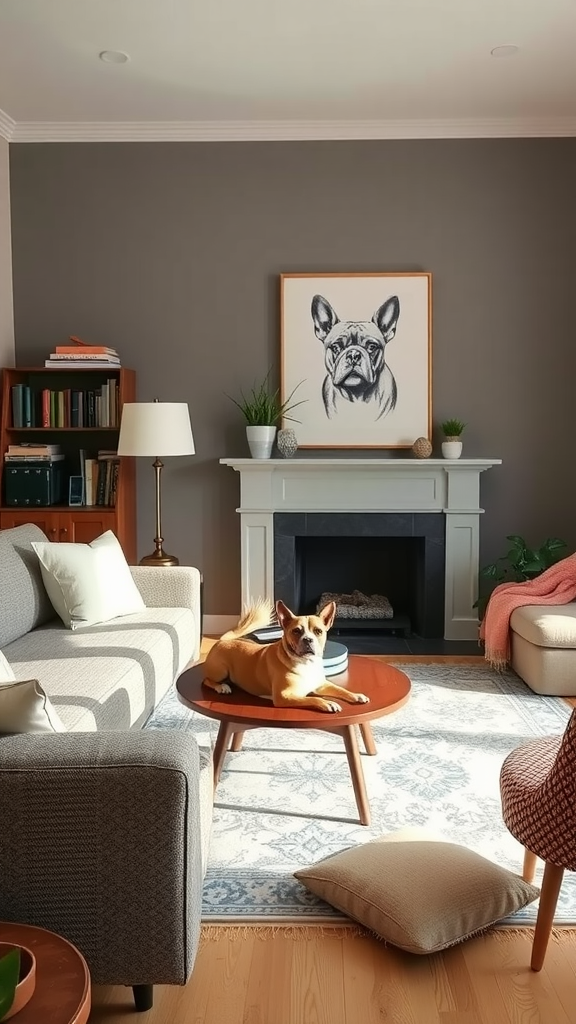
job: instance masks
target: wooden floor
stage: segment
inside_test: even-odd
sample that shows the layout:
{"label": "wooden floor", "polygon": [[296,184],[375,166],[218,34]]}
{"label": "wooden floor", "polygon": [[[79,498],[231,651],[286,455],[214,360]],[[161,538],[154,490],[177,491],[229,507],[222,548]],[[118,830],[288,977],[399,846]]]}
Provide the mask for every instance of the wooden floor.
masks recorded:
{"label": "wooden floor", "polygon": [[[425,957],[407,955],[370,937],[339,929],[331,931],[324,928],[280,929],[272,936],[261,936],[257,928],[209,930],[202,939],[192,978],[184,988],[156,987],[154,1009],[135,1018],[131,990],[125,988],[95,987],[91,1024],[125,1024],[130,1020],[140,1020],[145,1024],[576,1024],[576,929],[561,931],[551,940],[543,969],[538,975],[529,970],[532,930],[495,929],[441,954]],[[471,662],[471,658],[396,657],[383,659],[398,662]],[[205,640],[203,654],[211,644]]]}
{"label": "wooden floor", "polygon": [[317,929],[307,929],[308,939],[278,934],[266,941],[248,928],[241,938],[208,939],[201,944],[191,981],[183,988],[156,987],[154,1009],[134,1018],[130,990],[119,988],[95,988],[91,1024],[125,1024],[130,1018],[152,1024],[576,1024],[576,932],[551,942],[544,967],[538,975],[529,970],[531,931],[507,933],[503,930],[472,939],[446,952],[427,957],[405,954],[368,937],[332,937]]}

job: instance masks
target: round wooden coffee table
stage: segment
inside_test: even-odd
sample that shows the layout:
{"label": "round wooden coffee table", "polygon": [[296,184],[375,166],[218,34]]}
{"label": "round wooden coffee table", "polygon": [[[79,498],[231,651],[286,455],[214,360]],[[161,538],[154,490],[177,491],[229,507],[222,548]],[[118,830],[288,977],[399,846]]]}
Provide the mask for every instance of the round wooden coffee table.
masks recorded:
{"label": "round wooden coffee table", "polygon": [[83,956],[69,941],[55,933],[32,925],[0,921],[0,941],[16,943],[29,948],[36,958],[36,983],[34,993],[29,1002],[12,1018],[16,1024],[86,1024],[89,1018],[91,1003],[91,988],[89,972]]}
{"label": "round wooden coffee table", "polygon": [[176,687],[179,699],[185,705],[203,715],[221,721],[214,749],[214,786],[218,783],[223,763],[228,750],[237,751],[241,749],[242,737],[246,730],[255,728],[316,729],[341,735],[344,743],[361,824],[370,825],[370,811],[355,727],[359,726],[367,754],[374,755],[376,751],[370,721],[396,711],[408,701],[411,688],[410,680],[403,672],[385,663],[361,656],[350,656],[347,670],[333,678],[336,683],[352,691],[365,693],[371,700],[368,704],[343,704],[341,713],[329,713],[305,709],[276,708],[270,701],[253,696],[234,686],[231,694],[221,696],[201,684],[204,676],[203,662],[185,671],[177,680]]}

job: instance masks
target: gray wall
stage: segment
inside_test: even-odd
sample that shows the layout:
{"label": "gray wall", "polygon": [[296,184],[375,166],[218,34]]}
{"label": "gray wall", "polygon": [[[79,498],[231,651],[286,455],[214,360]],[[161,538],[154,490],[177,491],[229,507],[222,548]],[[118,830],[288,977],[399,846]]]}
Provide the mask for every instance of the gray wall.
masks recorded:
{"label": "gray wall", "polygon": [[14,338],[11,249],[9,170],[9,143],[0,137],[0,366],[14,366]]}
{"label": "gray wall", "polygon": [[[433,410],[435,423],[450,415],[466,420],[465,454],[501,457],[505,463],[482,477],[482,562],[504,551],[506,533],[522,533],[535,543],[557,534],[576,546],[573,437],[576,402],[576,139],[221,144],[12,144],[11,169],[16,355],[18,364],[35,364],[70,333],[119,348],[124,364],[138,371],[139,398],[189,401],[197,451],[195,459],[170,460],[164,478],[164,531],[167,549],[204,570],[207,612],[228,614],[239,610],[238,476],[217,463],[218,457],[247,454],[240,415],[226,396],[247,387],[271,365],[277,373],[279,349],[278,274],[289,271],[429,270],[433,275]],[[153,471],[147,465],[139,467],[139,553],[153,548]]]}

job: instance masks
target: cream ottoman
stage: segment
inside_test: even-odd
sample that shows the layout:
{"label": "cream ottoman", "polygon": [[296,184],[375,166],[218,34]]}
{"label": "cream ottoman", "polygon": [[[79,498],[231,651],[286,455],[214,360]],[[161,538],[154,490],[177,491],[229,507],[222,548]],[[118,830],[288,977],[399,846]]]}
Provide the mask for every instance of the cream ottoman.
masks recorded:
{"label": "cream ottoman", "polygon": [[533,691],[541,694],[563,696],[576,696],[576,601],[567,604],[554,606],[528,605],[515,610],[510,618],[511,636],[511,666]]}

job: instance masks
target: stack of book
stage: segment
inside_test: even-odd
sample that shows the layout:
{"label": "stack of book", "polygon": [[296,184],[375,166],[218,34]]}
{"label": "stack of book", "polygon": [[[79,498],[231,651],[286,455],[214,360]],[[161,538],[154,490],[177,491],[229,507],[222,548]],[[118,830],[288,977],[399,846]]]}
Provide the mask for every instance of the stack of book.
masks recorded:
{"label": "stack of book", "polygon": [[56,444],[45,444],[32,442],[30,443],[10,444],[4,456],[5,462],[39,462],[48,463],[62,461],[65,457],[61,450],[60,445]]}
{"label": "stack of book", "polygon": [[107,346],[91,345],[74,336],[70,336],[70,345],[58,345],[45,362],[45,367],[65,369],[76,368],[88,369],[93,368],[120,367],[120,358],[116,350]]}
{"label": "stack of book", "polygon": [[114,507],[116,503],[116,495],[119,467],[119,461],[116,451],[102,449],[98,451],[96,458],[89,456],[83,448],[79,453],[80,461],[80,473],[83,479],[84,504],[91,506],[95,505],[102,506]]}
{"label": "stack of book", "polygon": [[76,390],[68,388],[58,391],[44,388],[40,391],[33,391],[29,385],[18,384],[11,387],[12,413],[12,427],[17,428],[29,427],[58,428],[78,427],[83,428],[118,428],[120,420],[118,382],[118,378],[108,378],[100,387],[84,390]]}

